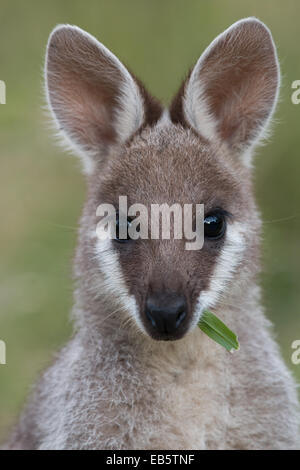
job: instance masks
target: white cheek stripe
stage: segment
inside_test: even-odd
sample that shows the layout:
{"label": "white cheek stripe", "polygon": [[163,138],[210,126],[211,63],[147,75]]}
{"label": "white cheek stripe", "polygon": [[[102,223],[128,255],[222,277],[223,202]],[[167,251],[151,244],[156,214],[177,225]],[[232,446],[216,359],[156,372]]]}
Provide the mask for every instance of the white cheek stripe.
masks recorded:
{"label": "white cheek stripe", "polygon": [[101,240],[97,239],[96,244],[96,255],[99,262],[99,266],[104,278],[104,281],[101,287],[109,294],[114,296],[116,300],[135,321],[140,330],[145,333],[145,331],[138,312],[138,308],[135,297],[129,294],[121,269],[118,253],[113,248],[111,239]]}
{"label": "white cheek stripe", "polygon": [[236,269],[243,259],[245,248],[244,237],[241,223],[240,224],[236,222],[228,226],[225,243],[211,278],[209,288],[201,292],[198,298],[194,316],[194,320],[192,326],[193,328],[197,324],[203,311],[207,308],[213,308],[225,290],[227,285],[234,275]]}

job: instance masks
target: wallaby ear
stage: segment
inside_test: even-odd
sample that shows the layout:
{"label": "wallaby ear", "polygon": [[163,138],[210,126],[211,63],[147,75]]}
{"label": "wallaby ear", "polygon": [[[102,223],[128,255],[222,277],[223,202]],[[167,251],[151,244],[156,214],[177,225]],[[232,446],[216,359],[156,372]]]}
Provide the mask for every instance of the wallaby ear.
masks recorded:
{"label": "wallaby ear", "polygon": [[46,91],[49,104],[59,128],[69,144],[83,157],[86,172],[92,172],[97,161],[101,162],[112,146],[124,143],[140,128],[146,124],[151,124],[159,119],[161,112],[160,104],[149,96],[143,86],[133,77],[119,60],[104,46],[93,37],[76,26],[63,25],[56,27],[50,36],[47,48],[45,72],[46,80]]}
{"label": "wallaby ear", "polygon": [[205,138],[212,141],[220,139],[226,142],[231,149],[239,151],[248,149],[261,138],[275,107],[277,99],[280,80],[280,74],[276,51],[269,29],[261,22],[254,18],[247,18],[237,22],[215,39],[202,55],[172,103],[170,110],[171,119],[175,122],[190,126]]}

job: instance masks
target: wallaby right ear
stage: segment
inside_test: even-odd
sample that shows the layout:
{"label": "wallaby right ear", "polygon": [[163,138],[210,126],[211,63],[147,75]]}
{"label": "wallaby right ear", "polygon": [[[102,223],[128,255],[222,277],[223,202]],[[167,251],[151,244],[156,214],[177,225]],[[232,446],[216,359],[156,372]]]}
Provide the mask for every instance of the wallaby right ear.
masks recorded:
{"label": "wallaby right ear", "polygon": [[49,104],[59,128],[70,145],[83,158],[86,172],[91,173],[95,167],[97,161],[102,161],[112,146],[124,143],[140,128],[146,124],[151,124],[157,121],[161,114],[161,108],[158,102],[151,98],[140,83],[133,77],[119,60],[104,46],[93,37],[76,26],[63,25],[56,27],[50,36],[47,48],[45,72],[47,97]]}
{"label": "wallaby right ear", "polygon": [[171,105],[170,114],[173,122],[189,126],[210,141],[224,141],[234,153],[241,153],[245,164],[250,154],[249,149],[258,142],[267,126],[274,110],[277,99],[280,80],[280,74],[276,50],[269,29],[261,22],[255,18],[247,18],[237,22],[217,37],[205,51],[200,58]]}

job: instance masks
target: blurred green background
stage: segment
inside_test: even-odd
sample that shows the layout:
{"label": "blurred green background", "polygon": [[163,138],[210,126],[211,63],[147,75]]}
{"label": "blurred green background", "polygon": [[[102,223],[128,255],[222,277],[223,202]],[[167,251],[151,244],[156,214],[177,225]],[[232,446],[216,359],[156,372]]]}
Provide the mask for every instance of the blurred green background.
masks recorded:
{"label": "blurred green background", "polygon": [[7,366],[0,365],[0,438],[14,419],[39,371],[48,363],[54,352],[68,337],[71,331],[68,315],[72,304],[71,262],[76,239],[76,227],[84,196],[84,182],[79,170],[79,163],[54,145],[43,109],[42,70],[46,42],[51,29],[58,23],[76,24],[97,37],[130,67],[145,83],[153,94],[167,102],[176,90],[188,69],[214,37],[235,21],[246,16],[257,16],[271,28],[277,45],[283,74],[281,102],[278,110],[274,136],[268,146],[260,149],[256,161],[256,177],[257,195],[264,219],[264,242],[263,246],[264,268],[262,279],[267,315],[274,321],[277,337],[287,362],[300,383],[300,366],[293,366],[290,359],[292,341],[300,338],[300,265],[299,261],[300,243],[300,160],[299,156],[300,136],[300,107],[291,103],[291,83],[300,78],[299,26],[300,2],[295,0],[236,1],[178,0],[140,0],[80,1],[75,0],[27,1],[0,0],[0,79],[7,83],[7,105],[0,105],[0,207],[1,221],[0,240],[1,252],[0,275],[0,338],[7,343]]}

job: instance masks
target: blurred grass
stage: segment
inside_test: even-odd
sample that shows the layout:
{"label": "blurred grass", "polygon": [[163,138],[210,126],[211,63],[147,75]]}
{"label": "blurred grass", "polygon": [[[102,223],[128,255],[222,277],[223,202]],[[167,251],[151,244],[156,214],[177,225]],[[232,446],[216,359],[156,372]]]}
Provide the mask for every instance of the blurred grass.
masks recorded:
{"label": "blurred grass", "polygon": [[56,348],[64,342],[72,330],[67,317],[72,304],[71,261],[76,239],[76,227],[84,196],[84,187],[77,160],[63,154],[52,142],[42,108],[42,67],[46,42],[51,29],[58,23],[76,24],[92,33],[124,61],[145,83],[152,92],[165,101],[170,99],[188,69],[214,37],[239,18],[254,15],[265,21],[272,30],[279,52],[283,74],[282,94],[274,136],[268,146],[260,150],[257,158],[256,181],[258,200],[264,217],[264,271],[262,277],[267,315],[274,321],[279,342],[286,360],[296,376],[300,381],[300,366],[293,366],[290,361],[292,340],[300,339],[300,265],[299,261],[300,243],[299,127],[300,107],[291,104],[291,82],[300,78],[300,64],[298,46],[300,4],[295,0],[290,0],[283,5],[281,0],[245,1],[163,0],[121,0],[80,2],[76,0],[48,1],[27,0],[26,2],[2,0],[0,7],[1,17],[0,40],[0,79],[7,83],[7,105],[0,105],[0,192],[1,229],[0,234],[1,257],[0,274],[0,339],[6,340],[8,365],[0,367],[0,437],[15,417],[39,370],[48,362]]}

